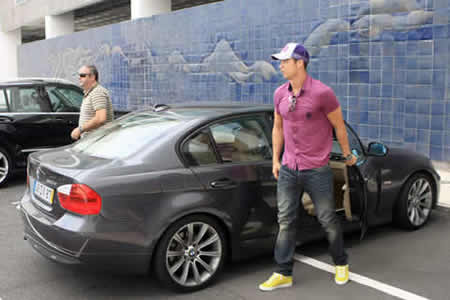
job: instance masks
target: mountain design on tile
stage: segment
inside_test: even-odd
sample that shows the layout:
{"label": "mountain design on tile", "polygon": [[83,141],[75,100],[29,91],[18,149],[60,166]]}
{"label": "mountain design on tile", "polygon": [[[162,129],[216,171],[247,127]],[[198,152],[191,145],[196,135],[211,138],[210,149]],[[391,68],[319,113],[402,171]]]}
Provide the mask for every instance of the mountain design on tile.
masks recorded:
{"label": "mountain design on tile", "polygon": [[195,73],[215,73],[224,74],[233,80],[239,83],[243,83],[248,81],[255,82],[261,82],[271,80],[272,76],[277,76],[278,74],[274,67],[269,63],[265,61],[257,61],[250,66],[247,66],[236,54],[230,45],[227,40],[220,40],[217,44],[213,52],[200,63],[187,63],[185,59],[179,51],[175,51],[169,56],[168,60],[171,70],[178,72]]}

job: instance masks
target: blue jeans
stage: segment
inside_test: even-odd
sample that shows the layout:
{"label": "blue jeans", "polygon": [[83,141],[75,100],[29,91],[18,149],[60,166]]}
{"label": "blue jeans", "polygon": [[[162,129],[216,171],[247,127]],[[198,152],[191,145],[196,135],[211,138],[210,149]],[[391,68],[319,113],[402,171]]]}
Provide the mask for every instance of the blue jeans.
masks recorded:
{"label": "blue jeans", "polygon": [[303,192],[308,192],[314,205],[316,214],[320,223],[327,234],[329,245],[329,251],[336,265],[346,265],[348,257],[344,249],[343,235],[340,222],[336,214],[335,207],[333,181],[333,174],[331,168],[327,165],[319,168],[306,170],[293,170],[284,165],[280,169],[277,187],[278,217],[279,229],[275,247],[275,259],[279,267],[278,273],[288,276],[292,276],[293,262],[293,257],[296,245],[296,237],[297,227],[295,222],[298,214],[298,208]]}

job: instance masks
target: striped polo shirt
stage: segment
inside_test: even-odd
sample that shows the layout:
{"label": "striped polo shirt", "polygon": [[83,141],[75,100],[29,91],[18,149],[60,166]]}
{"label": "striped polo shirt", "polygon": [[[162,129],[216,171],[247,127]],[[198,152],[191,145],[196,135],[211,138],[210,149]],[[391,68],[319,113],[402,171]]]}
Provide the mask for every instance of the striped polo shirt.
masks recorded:
{"label": "striped polo shirt", "polygon": [[85,92],[80,111],[79,125],[82,125],[93,118],[94,118],[97,110],[106,109],[107,113],[107,122],[114,120],[114,115],[112,103],[109,94],[108,90],[100,85],[101,84],[97,84],[88,91]]}

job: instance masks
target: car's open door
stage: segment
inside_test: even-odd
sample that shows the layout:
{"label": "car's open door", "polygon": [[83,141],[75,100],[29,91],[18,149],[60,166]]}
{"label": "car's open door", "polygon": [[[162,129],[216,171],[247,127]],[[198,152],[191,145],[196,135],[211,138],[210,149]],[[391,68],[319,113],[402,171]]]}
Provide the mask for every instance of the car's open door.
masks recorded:
{"label": "car's open door", "polygon": [[[357,158],[357,163],[353,166],[347,166],[347,171],[349,183],[349,188],[351,203],[351,207],[353,220],[359,221],[361,230],[361,239],[363,238],[368,228],[368,212],[367,181],[364,175],[364,166],[366,159],[366,154],[363,146],[359,138],[352,128],[347,123],[346,125],[349,145],[352,152]],[[337,140],[332,147],[336,150],[336,146]]]}

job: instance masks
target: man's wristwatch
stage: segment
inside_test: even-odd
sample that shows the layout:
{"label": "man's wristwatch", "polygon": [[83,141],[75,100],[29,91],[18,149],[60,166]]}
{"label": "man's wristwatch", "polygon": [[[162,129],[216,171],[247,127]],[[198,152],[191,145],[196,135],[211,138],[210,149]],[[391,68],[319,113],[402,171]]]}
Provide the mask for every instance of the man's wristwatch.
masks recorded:
{"label": "man's wristwatch", "polygon": [[79,125],[78,128],[80,132],[80,135],[83,131],[83,129],[82,125]]}
{"label": "man's wristwatch", "polygon": [[353,156],[353,154],[347,154],[349,155],[345,156],[344,160],[347,161],[348,161],[352,160]]}

